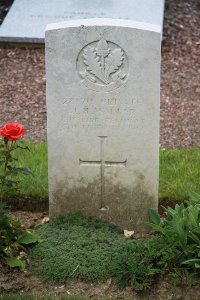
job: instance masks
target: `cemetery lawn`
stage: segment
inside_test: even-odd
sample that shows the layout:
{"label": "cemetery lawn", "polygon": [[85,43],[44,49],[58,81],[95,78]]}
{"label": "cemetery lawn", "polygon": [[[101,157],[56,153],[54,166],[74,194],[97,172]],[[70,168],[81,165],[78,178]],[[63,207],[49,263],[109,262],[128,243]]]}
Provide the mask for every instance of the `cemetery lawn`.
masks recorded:
{"label": "cemetery lawn", "polygon": [[[200,149],[164,149],[160,148],[160,165],[159,188],[159,201],[163,204],[172,202],[170,201],[180,202],[186,200],[190,191],[194,191],[200,193],[200,187],[199,183],[200,173]],[[16,153],[16,157],[18,157],[21,167],[26,166],[32,171],[32,175],[28,176],[24,176],[19,185],[19,191],[18,198],[20,198],[21,204],[31,206],[38,205],[33,199],[40,199],[40,202],[48,202],[48,189],[47,166],[47,143],[37,143],[37,144],[27,141],[26,143],[30,150],[24,152]],[[8,195],[10,199],[16,198],[16,190],[14,194]],[[16,204],[16,199],[13,200]],[[20,202],[17,203],[20,207]]]}

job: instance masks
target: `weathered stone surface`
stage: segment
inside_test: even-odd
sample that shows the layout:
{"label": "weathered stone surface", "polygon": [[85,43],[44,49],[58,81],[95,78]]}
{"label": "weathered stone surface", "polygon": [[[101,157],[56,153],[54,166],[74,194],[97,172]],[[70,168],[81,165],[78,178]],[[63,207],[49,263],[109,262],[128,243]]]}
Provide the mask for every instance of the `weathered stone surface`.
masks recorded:
{"label": "weathered stone surface", "polygon": [[105,18],[122,19],[128,19],[136,21],[159,25],[162,27],[164,6],[164,0],[83,0],[36,0],[32,1],[22,0],[15,0],[0,29],[0,41],[43,43],[44,41],[44,31],[47,24],[51,23],[60,22],[73,19]]}
{"label": "weathered stone surface", "polygon": [[46,57],[48,133],[49,173],[50,217],[77,211],[81,211],[88,215],[92,215],[104,218],[126,229],[140,228],[148,218],[148,208],[157,208],[158,202],[158,172],[159,150],[159,91],[160,69],[160,27],[127,21],[106,19],[92,19],[90,20],[79,20],[49,25],[46,32]]}

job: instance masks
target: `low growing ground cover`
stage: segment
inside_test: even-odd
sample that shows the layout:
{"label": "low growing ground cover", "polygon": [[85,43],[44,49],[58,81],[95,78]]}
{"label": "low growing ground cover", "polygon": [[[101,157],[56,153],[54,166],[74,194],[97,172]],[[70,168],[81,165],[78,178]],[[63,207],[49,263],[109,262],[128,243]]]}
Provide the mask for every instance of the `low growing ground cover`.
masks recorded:
{"label": "low growing ground cover", "polygon": [[97,219],[85,217],[79,214],[75,214],[65,217],[59,218],[54,221],[39,227],[38,232],[43,240],[41,244],[31,250],[30,254],[30,258],[35,264],[37,273],[41,275],[44,279],[60,284],[64,282],[66,278],[77,278],[89,281],[97,281],[106,280],[112,273],[113,266],[117,261],[120,252],[122,254],[130,242],[130,240],[126,240],[124,236],[118,232],[107,223]]}
{"label": "low growing ground cover", "polygon": [[163,274],[169,274],[178,281],[186,283],[190,285],[196,283],[199,276],[200,262],[200,194],[192,193],[188,202],[187,206],[177,204],[174,209],[170,208],[165,209],[166,218],[162,221],[156,211],[150,210],[150,217],[153,223],[151,225],[154,231],[154,235],[144,241],[132,239],[127,239],[112,226],[104,221],[97,219],[76,214],[60,218],[38,228],[38,232],[43,240],[43,242],[35,246],[30,252],[30,257],[37,274],[41,275],[43,279],[55,283],[63,284],[65,280],[74,278],[93,282],[104,281],[110,277],[115,277],[120,287],[131,286],[134,290],[141,291],[149,289],[157,277]]}

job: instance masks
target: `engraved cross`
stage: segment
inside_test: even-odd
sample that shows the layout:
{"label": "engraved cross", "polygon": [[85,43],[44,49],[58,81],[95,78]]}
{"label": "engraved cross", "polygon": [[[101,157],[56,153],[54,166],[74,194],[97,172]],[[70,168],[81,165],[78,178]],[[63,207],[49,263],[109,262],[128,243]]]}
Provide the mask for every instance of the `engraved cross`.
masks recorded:
{"label": "engraved cross", "polygon": [[104,155],[104,143],[107,136],[99,136],[100,140],[100,160],[96,161],[90,161],[88,160],[86,161],[79,159],[79,165],[82,166],[86,166],[91,165],[96,166],[100,166],[100,171],[101,189],[101,199],[100,210],[108,210],[108,208],[105,204],[106,200],[105,202],[105,167],[114,166],[125,167],[127,162],[127,160],[121,161],[109,161],[105,160]]}

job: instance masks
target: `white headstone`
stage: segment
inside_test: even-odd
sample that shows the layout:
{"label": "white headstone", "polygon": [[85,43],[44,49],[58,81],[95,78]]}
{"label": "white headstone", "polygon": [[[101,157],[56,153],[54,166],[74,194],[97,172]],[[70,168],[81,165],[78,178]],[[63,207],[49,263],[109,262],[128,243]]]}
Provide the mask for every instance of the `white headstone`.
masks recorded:
{"label": "white headstone", "polygon": [[136,21],[159,25],[162,27],[164,6],[164,0],[41,0],[15,0],[3,23],[0,27],[0,41],[7,42],[44,43],[44,32],[47,24],[52,23],[75,19],[105,18],[124,19],[128,19]]}
{"label": "white headstone", "polygon": [[92,19],[90,20],[78,20],[48,25],[46,32],[47,113],[48,121],[49,188],[50,210],[51,217],[72,212],[80,211],[86,214],[104,218],[124,228],[131,229],[141,227],[148,218],[148,208],[157,208],[158,204],[159,129],[160,52],[160,44],[161,34],[158,26],[128,21],[105,19]]}

